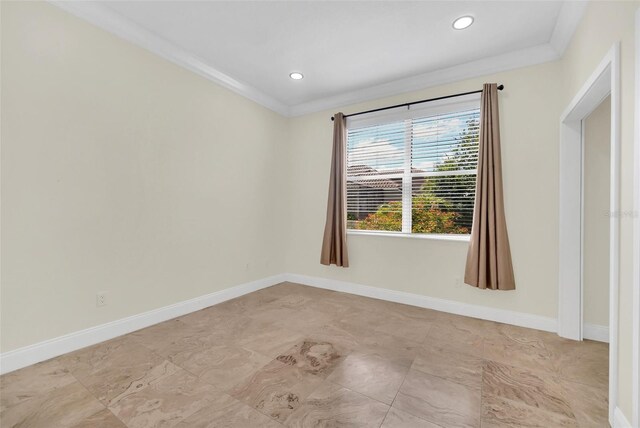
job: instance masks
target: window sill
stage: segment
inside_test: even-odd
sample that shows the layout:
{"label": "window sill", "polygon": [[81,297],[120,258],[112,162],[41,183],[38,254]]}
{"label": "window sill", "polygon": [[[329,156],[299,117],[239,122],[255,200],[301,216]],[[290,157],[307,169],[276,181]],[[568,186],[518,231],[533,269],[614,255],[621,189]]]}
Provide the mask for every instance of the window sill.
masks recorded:
{"label": "window sill", "polygon": [[351,230],[347,230],[347,235],[352,235],[356,236],[360,235],[369,236],[376,236],[393,237],[415,239],[420,239],[465,242],[470,242],[470,235],[458,235],[436,234],[413,234],[394,232],[383,232],[369,231]]}

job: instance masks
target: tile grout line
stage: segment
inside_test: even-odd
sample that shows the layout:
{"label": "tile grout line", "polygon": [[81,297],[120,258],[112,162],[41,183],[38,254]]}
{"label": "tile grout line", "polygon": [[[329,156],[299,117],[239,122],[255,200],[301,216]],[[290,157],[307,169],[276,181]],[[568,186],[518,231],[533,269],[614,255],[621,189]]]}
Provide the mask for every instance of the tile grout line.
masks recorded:
{"label": "tile grout line", "polygon": [[[211,386],[223,395],[227,396],[241,404],[246,406],[251,409],[256,411],[274,421],[284,427],[285,425],[271,416],[261,411],[250,404],[243,401],[235,397],[226,391],[222,391],[216,388],[215,385],[203,379],[199,376],[187,369],[176,363],[169,357],[166,358],[156,353],[159,357],[163,358],[168,361],[190,374],[197,378],[199,381]],[[253,351],[240,346],[236,347],[252,352],[255,352],[267,358],[272,358],[269,362],[255,371],[249,374],[244,378],[242,380],[248,379],[251,376],[256,372],[262,369],[277,360],[276,358],[267,357],[263,354],[256,351]],[[212,345],[205,348],[206,349],[210,349],[216,345]]]}
{"label": "tile grout line", "polygon": [[115,414],[111,410],[108,406],[103,403],[94,393],[92,393],[84,383],[78,379],[76,375],[68,368],[66,364],[59,362],[69,373],[76,381],[77,383],[85,389],[87,393],[99,402],[103,407],[103,409],[89,416],[93,416],[101,411],[106,410],[125,426],[128,427],[128,425],[123,421]]}
{"label": "tile grout line", "polygon": [[[187,369],[181,365],[173,361],[170,356],[165,357],[159,354],[155,351],[151,349],[139,342],[134,338],[133,339],[134,341],[150,351],[152,353],[161,358],[165,361],[167,361],[195,377],[199,381],[214,388],[218,392],[222,395],[226,395],[237,402],[246,406],[253,410],[255,410],[279,424],[283,426],[280,422],[274,419],[269,415],[267,415],[250,405],[238,399],[227,392],[226,391],[222,391],[216,388],[215,385],[203,379],[191,371]],[[205,346],[202,350],[210,349],[216,346],[214,345],[208,345],[210,346]],[[183,421],[184,421],[195,414],[201,410],[199,410],[184,418]],[[271,364],[275,359],[273,359],[267,364]],[[257,351],[247,350],[249,351],[258,353]],[[238,346],[238,348],[247,349]],[[259,353],[259,354],[264,356],[264,355]]]}
{"label": "tile grout line", "polygon": [[[414,356],[411,362],[406,371],[402,381],[390,405],[380,426],[382,426],[387,418],[390,411],[394,404],[401,389],[404,384],[408,374],[410,372],[417,357],[415,356]],[[426,340],[426,334],[424,340],[422,341]],[[423,343],[421,345],[425,345]],[[430,326],[429,331],[431,328]]]}

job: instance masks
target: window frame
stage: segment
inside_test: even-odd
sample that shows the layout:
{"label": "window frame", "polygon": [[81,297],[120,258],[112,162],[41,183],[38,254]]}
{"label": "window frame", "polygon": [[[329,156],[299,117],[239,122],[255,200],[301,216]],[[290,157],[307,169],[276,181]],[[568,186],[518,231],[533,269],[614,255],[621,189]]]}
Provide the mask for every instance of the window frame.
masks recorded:
{"label": "window frame", "polygon": [[[382,125],[390,123],[451,113],[481,108],[481,95],[477,93],[463,96],[403,107],[360,115],[346,118],[346,130],[347,136],[350,128],[358,128]],[[403,176],[402,195],[403,226],[401,231],[364,230],[347,228],[346,234],[356,236],[376,236],[439,240],[449,241],[470,242],[470,234],[441,234],[415,233],[411,232],[412,202],[411,180],[407,180]],[[405,139],[405,162],[403,166],[405,172],[397,175],[414,177],[415,173],[410,173],[411,163],[411,139]],[[418,175],[427,177],[441,175],[468,175],[475,174],[477,181],[477,168],[463,172],[452,173],[427,172]],[[409,218],[408,224],[404,218]],[[408,161],[409,171],[406,167]],[[344,148],[346,154],[348,148]]]}

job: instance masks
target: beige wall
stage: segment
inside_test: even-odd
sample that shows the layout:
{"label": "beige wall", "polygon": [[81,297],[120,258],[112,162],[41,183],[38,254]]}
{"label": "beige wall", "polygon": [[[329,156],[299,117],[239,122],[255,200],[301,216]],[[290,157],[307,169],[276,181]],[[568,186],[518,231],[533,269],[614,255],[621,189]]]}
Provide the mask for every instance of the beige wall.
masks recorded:
{"label": "beige wall", "polygon": [[503,161],[506,211],[517,285],[515,292],[498,292],[478,289],[465,285],[456,286],[456,279],[463,277],[468,243],[398,237],[348,236],[350,267],[346,269],[319,265],[319,256],[326,204],[332,132],[331,111],[291,119],[289,156],[290,168],[289,192],[291,199],[289,238],[286,265],[288,272],[331,278],[401,291],[555,318],[557,313],[558,239],[558,149],[559,119],[562,107],[557,95],[561,90],[559,63],[554,62],[442,86],[387,99],[341,108],[346,113],[408,101],[479,89],[484,81],[503,83],[506,88],[500,95]]}
{"label": "beige wall", "polygon": [[[588,4],[587,10],[562,60],[563,76],[563,105],[567,105],[586,81],[615,42],[620,42],[621,82],[621,148],[621,168],[620,177],[621,185],[620,200],[622,213],[630,213],[633,209],[633,155],[634,105],[634,67],[635,51],[634,42],[635,14],[640,2],[636,1],[604,2],[593,1]],[[618,355],[619,373],[618,404],[628,420],[631,421],[632,393],[632,257],[633,215],[620,215],[620,280],[619,303],[619,344]]]}
{"label": "beige wall", "polygon": [[611,121],[610,96],[584,121],[584,178],[583,251],[583,320],[585,324],[593,324],[603,326],[609,326],[609,270],[610,176],[610,137]]}
{"label": "beige wall", "polygon": [[[279,115],[45,3],[2,2],[2,123],[2,249],[2,352],[205,294],[283,271],[283,246],[276,233],[283,228],[280,197],[284,176],[280,167],[285,151],[286,120]],[[108,306],[96,308],[96,292],[108,291]]]}

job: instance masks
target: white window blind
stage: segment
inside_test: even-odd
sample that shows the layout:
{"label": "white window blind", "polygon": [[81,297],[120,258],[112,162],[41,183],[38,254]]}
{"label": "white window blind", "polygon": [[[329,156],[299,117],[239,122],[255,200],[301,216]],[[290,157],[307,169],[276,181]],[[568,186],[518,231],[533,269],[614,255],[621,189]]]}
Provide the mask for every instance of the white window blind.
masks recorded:
{"label": "white window blind", "polygon": [[348,122],[347,149],[347,207],[348,229],[416,234],[469,234],[471,229],[475,191],[478,155],[479,121],[479,100],[468,100],[414,110],[362,118]]}

